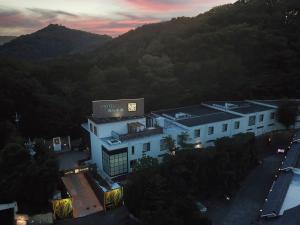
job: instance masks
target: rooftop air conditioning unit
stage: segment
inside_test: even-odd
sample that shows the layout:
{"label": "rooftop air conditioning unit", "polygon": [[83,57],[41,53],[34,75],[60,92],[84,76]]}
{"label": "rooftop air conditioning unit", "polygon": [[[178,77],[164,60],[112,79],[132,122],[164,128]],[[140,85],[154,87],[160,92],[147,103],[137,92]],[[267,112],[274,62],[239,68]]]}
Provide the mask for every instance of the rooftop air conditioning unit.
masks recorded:
{"label": "rooftop air conditioning unit", "polygon": [[175,119],[186,119],[191,117],[191,115],[184,113],[180,112],[175,114]]}

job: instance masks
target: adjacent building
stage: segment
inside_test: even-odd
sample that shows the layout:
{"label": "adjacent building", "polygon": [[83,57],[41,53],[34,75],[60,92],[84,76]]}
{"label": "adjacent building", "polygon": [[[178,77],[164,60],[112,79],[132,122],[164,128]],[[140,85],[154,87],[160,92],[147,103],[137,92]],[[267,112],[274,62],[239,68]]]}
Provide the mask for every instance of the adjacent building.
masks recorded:
{"label": "adjacent building", "polygon": [[[91,145],[91,159],[97,166],[99,170],[111,177],[115,177],[131,172],[138,159],[144,156],[149,156],[161,159],[166,154],[168,154],[168,148],[166,144],[165,137],[170,136],[175,140],[176,145],[179,145],[180,135],[185,134],[189,136],[187,142],[196,148],[203,148],[214,145],[214,140],[224,137],[230,137],[236,134],[251,132],[258,136],[275,130],[282,129],[282,127],[276,120],[276,110],[280,104],[280,100],[268,101],[255,100],[239,101],[223,101],[205,102],[198,105],[154,111],[147,115],[144,114],[144,99],[140,99],[102,100],[92,102],[93,108],[93,112],[88,121],[83,127],[89,132]],[[298,122],[295,126],[300,126]]]}
{"label": "adjacent building", "polygon": [[279,170],[279,174],[275,176],[278,178],[274,181],[266,198],[260,215],[263,219],[261,224],[278,225],[298,225],[300,217],[300,143],[300,131],[297,131],[291,142],[290,147],[285,157]]}

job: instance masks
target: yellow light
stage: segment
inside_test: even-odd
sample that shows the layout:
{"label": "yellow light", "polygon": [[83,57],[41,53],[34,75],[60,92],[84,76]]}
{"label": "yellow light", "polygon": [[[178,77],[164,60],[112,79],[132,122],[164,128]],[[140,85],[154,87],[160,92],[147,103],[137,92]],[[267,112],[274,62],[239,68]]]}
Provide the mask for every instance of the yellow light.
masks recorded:
{"label": "yellow light", "polygon": [[16,224],[19,225],[27,225],[27,222],[29,218],[27,215],[19,214],[20,215],[16,215]]}

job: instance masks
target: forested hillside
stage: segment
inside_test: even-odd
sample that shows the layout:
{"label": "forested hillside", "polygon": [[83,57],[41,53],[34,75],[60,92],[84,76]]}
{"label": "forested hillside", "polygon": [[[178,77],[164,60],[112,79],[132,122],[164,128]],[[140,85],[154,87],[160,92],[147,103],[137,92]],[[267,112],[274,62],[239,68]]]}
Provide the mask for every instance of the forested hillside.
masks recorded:
{"label": "forested hillside", "polygon": [[199,103],[204,100],[217,99],[269,98],[292,97],[300,97],[299,65],[300,59],[300,2],[296,0],[241,0],[236,3],[217,7],[205,13],[193,18],[177,18],[170,21],[156,24],[146,25],[112,40],[99,47],[95,51],[82,55],[70,56],[58,59],[40,65],[27,63],[21,64],[17,61],[0,60],[0,79],[1,119],[10,121],[16,110],[21,114],[21,120],[20,124],[24,135],[44,135],[49,136],[64,133],[78,134],[79,125],[91,111],[90,101],[96,99],[105,99],[139,97],[145,97],[147,110]]}
{"label": "forested hillside", "polygon": [[79,52],[85,52],[91,50],[96,47],[98,47],[112,39],[110,36],[104,35],[99,35],[82,31],[67,28],[63,26],[55,24],[50,24],[50,25],[38,31],[28,35],[23,35],[7,43],[0,47],[0,57],[7,58],[15,58],[21,60],[29,61],[38,60],[49,59]]}
{"label": "forested hillside", "polygon": [[15,36],[0,36],[0,45],[2,45],[16,38]]}

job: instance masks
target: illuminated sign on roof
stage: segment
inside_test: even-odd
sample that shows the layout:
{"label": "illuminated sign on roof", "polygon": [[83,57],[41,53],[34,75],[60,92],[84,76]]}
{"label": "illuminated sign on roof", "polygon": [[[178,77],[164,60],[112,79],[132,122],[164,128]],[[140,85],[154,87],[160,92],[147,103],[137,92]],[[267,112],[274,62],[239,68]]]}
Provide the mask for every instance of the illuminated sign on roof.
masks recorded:
{"label": "illuminated sign on roof", "polygon": [[143,116],[144,114],[144,98],[141,98],[137,99],[130,99],[108,100],[104,100],[94,101],[92,102],[93,112],[93,117],[102,118],[126,117],[133,116]]}

